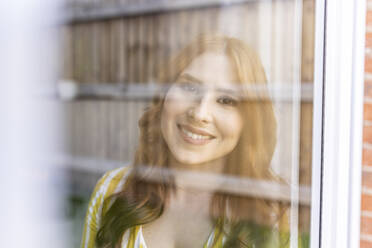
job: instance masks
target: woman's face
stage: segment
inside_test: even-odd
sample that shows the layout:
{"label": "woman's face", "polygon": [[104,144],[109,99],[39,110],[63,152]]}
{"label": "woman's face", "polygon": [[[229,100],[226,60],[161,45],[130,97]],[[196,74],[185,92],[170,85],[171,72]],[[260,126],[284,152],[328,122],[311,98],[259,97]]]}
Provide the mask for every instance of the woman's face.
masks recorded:
{"label": "woman's face", "polygon": [[173,84],[166,95],[163,107],[161,119],[161,128],[162,134],[174,158],[180,163],[196,165],[219,160],[232,151],[236,146],[241,135],[243,123],[239,105],[241,100],[237,90],[237,76],[227,56],[219,53],[207,52],[194,59],[191,64],[182,71],[175,84]]}

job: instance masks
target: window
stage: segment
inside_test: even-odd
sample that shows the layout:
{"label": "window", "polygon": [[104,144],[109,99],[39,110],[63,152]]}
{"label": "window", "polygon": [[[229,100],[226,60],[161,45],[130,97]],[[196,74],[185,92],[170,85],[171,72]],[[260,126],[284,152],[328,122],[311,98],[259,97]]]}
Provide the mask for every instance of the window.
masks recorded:
{"label": "window", "polygon": [[[162,132],[171,154],[181,161],[192,161],[189,145],[197,146],[205,154],[220,136],[226,135],[223,126],[227,124],[233,131],[237,120],[233,115],[238,107],[220,103],[217,101],[234,101],[247,102],[247,109],[241,113],[243,125],[239,134],[244,133],[247,124],[254,131],[256,148],[249,149],[249,136],[245,142],[240,136],[241,149],[249,153],[248,158],[238,155],[234,164],[241,162],[246,167],[238,172],[223,170],[226,181],[221,189],[227,196],[234,195],[231,200],[240,197],[254,200],[256,215],[260,216],[258,208],[260,202],[269,209],[272,220],[265,222],[264,213],[256,220],[251,216],[246,218],[260,225],[276,229],[288,234],[287,241],[293,246],[298,243],[307,247],[310,239],[312,136],[315,2],[308,1],[242,1],[223,4],[217,1],[202,1],[198,3],[190,1],[177,1],[125,3],[74,3],[67,6],[67,22],[62,28],[64,43],[64,70],[61,78],[65,80],[60,85],[61,93],[68,97],[69,87],[75,87],[74,100],[65,102],[66,128],[69,139],[67,155],[71,161],[72,178],[81,194],[74,196],[84,201],[92,190],[93,184],[102,172],[132,164],[137,158],[134,154],[141,142],[137,123],[158,90],[158,71],[164,71],[168,80],[162,89],[165,93],[174,92],[176,98],[181,93],[185,94],[184,102],[201,92],[201,101],[208,96],[217,99],[210,107],[213,124],[204,126],[190,121],[195,114],[182,114],[183,109],[170,108],[165,112],[177,111],[165,117],[170,123],[166,128],[170,133]],[[221,70],[216,58],[203,57],[192,64],[193,59],[204,53],[192,50],[204,49],[209,52],[226,53],[218,48],[221,37],[234,37],[242,48],[229,43],[228,59],[233,65],[232,71],[250,67],[256,77],[252,79],[240,74],[236,80],[243,84],[226,84],[218,78],[230,79]],[[251,53],[261,66],[257,67],[247,64],[240,67],[235,60],[244,61],[243,53]],[[189,144],[183,148],[179,139],[172,140],[179,130],[173,130],[172,121],[176,122]],[[215,84],[229,88],[235,88],[236,93],[225,96],[214,90]],[[217,142],[215,156],[233,149]],[[193,99],[186,107],[200,112]],[[177,58],[164,70],[163,66],[171,57]],[[173,82],[187,84],[179,89],[173,87]],[[204,171],[197,170],[201,181],[213,179],[203,179]],[[225,117],[216,116],[214,111],[221,111]],[[235,212],[249,212],[248,204],[245,211],[235,208]],[[183,65],[178,60],[187,60],[188,66]],[[83,184],[82,177],[91,183]],[[202,187],[194,180],[194,187]],[[261,68],[265,74],[258,75]],[[190,76],[185,79],[183,72]],[[269,112],[272,105],[274,113]]]}

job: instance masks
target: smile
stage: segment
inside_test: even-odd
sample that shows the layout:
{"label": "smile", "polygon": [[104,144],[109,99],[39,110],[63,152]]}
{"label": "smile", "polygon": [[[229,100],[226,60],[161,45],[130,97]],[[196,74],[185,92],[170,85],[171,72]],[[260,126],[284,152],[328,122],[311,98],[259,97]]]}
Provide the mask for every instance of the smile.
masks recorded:
{"label": "smile", "polygon": [[186,142],[193,144],[199,145],[203,145],[208,143],[215,138],[215,137],[209,134],[204,131],[199,130],[188,126],[178,125],[177,125],[180,131],[181,131],[181,135]]}

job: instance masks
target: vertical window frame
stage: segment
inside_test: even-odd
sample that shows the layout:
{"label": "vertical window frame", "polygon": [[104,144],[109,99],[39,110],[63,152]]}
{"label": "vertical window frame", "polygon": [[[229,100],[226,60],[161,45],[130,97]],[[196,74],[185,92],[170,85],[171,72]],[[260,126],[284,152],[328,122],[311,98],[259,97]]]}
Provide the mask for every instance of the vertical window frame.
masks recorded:
{"label": "vertical window frame", "polygon": [[359,247],[360,231],[361,162],[362,144],[364,72],[365,21],[366,1],[330,0],[318,0],[316,4],[316,13],[314,87],[313,149],[311,244],[311,248],[320,247]]}

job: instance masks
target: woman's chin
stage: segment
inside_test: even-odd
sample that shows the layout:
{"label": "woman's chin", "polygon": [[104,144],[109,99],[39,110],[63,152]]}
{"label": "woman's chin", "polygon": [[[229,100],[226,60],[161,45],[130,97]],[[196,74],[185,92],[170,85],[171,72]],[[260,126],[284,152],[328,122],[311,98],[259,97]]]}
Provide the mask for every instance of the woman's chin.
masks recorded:
{"label": "woman's chin", "polygon": [[198,153],[200,154],[181,154],[184,156],[177,156],[177,154],[172,154],[173,159],[173,163],[170,165],[174,168],[185,169],[200,171],[211,171],[211,172],[216,170],[219,171],[219,168],[223,166],[225,160],[224,157],[212,158],[211,159],[207,157],[199,156],[203,154]]}
{"label": "woman's chin", "polygon": [[189,165],[189,166],[193,166],[205,163],[206,162],[202,160],[197,158],[184,157],[180,156],[182,157],[176,157],[175,159],[177,160],[177,164],[181,165],[182,167],[182,165],[186,167]]}
{"label": "woman's chin", "polygon": [[201,166],[204,164],[208,163],[209,160],[206,158],[199,155],[203,155],[199,153],[196,153],[196,154],[188,152],[179,152],[177,155],[177,152],[172,154],[173,162],[172,161],[172,166],[185,168],[192,167],[200,165]]}

